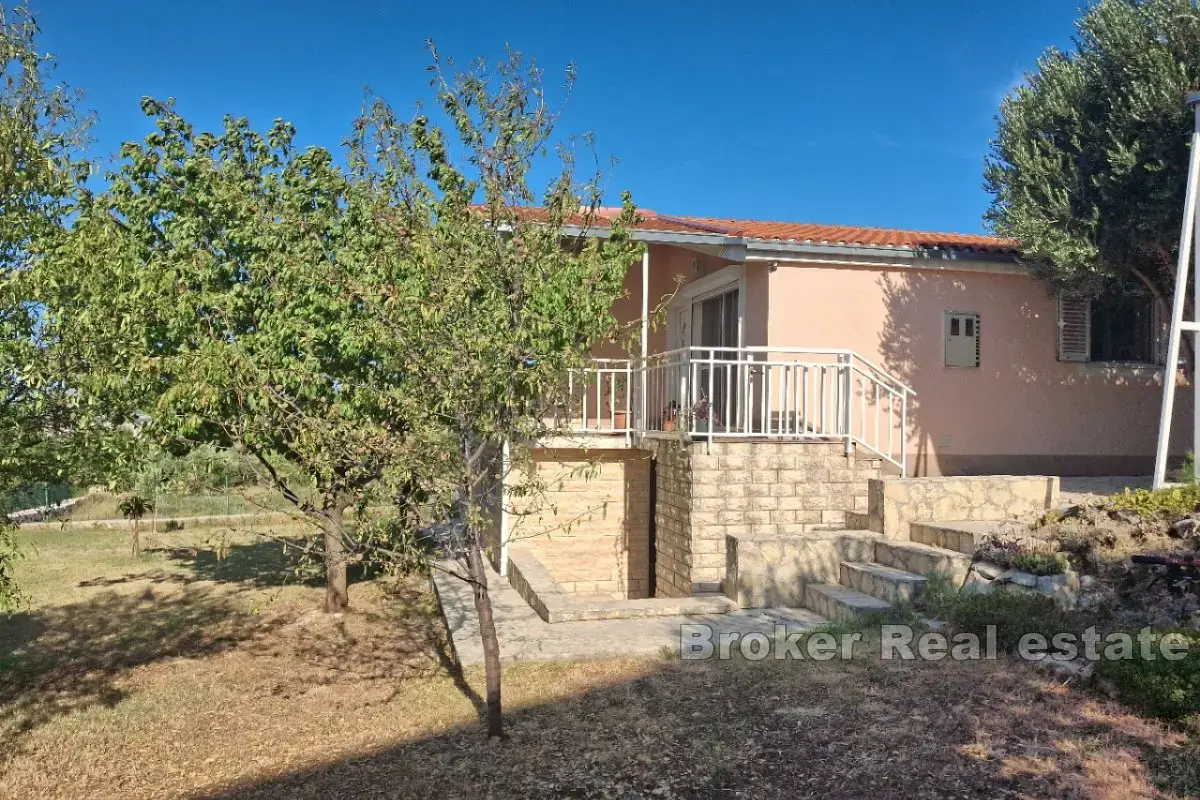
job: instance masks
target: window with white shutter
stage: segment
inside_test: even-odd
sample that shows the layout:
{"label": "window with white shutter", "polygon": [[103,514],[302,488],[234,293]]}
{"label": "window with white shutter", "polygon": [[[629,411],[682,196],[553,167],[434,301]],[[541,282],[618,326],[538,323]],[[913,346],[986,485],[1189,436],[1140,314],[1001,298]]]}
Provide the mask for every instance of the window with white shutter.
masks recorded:
{"label": "window with white shutter", "polygon": [[1118,364],[1144,364],[1163,363],[1164,325],[1158,320],[1155,304],[1149,296],[1137,293],[1114,293],[1093,297],[1076,294],[1062,294],[1059,298],[1058,325],[1058,360],[1069,362],[1088,362]]}
{"label": "window with white shutter", "polygon": [[1073,294],[1061,294],[1059,298],[1058,339],[1058,357],[1059,361],[1086,362],[1090,360],[1091,344],[1091,300],[1088,296]]}

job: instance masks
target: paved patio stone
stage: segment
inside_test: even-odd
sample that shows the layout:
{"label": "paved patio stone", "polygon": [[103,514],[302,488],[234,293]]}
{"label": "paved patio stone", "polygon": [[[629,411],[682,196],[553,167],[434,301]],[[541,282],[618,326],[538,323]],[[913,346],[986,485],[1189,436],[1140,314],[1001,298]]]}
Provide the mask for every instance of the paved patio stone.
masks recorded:
{"label": "paved patio stone", "polygon": [[[758,632],[773,635],[777,624],[784,624],[789,632],[808,631],[829,621],[808,609],[780,608],[733,610],[724,614],[668,616],[634,619],[596,620],[548,623],[542,620],[507,581],[493,571],[488,578],[502,661],[569,660],[613,657],[658,655],[666,648],[678,650],[680,625],[691,623],[709,624],[717,632],[735,631],[743,633]],[[483,656],[473,598],[469,585],[435,568],[433,581],[458,659],[462,665],[481,665]]]}

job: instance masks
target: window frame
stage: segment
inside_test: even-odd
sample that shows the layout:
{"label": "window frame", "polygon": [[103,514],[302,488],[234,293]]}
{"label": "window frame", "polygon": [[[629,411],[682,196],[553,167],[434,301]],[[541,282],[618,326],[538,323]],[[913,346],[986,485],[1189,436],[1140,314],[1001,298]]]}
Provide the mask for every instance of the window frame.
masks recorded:
{"label": "window frame", "polygon": [[[948,310],[943,312],[942,339],[943,367],[949,369],[980,369],[982,360],[981,351],[981,315],[977,312]],[[956,335],[965,337],[969,335],[974,339],[974,364],[958,363],[950,364],[950,354],[947,346],[949,337],[956,334],[952,334],[953,324],[960,319],[964,319],[964,327],[973,327],[973,334],[961,333]]]}
{"label": "window frame", "polygon": [[1112,360],[1096,360],[1092,358],[1094,297],[1079,293],[1059,292],[1057,307],[1057,321],[1056,361],[1084,366],[1091,365],[1095,368],[1143,369],[1161,367],[1165,361],[1164,345],[1166,341],[1159,305],[1150,295],[1141,295],[1149,303],[1150,315],[1150,361]]}

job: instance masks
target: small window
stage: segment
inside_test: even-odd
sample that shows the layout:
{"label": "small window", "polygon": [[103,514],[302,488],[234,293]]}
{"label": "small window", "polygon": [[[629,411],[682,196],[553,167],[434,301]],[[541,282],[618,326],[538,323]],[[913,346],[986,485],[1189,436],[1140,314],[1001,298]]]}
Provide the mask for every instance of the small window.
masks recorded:
{"label": "small window", "polygon": [[948,312],[945,316],[945,365],[949,367],[961,367],[976,368],[980,366],[979,325],[979,315],[974,313],[960,312]]}
{"label": "small window", "polygon": [[1118,295],[1094,299],[1091,305],[1090,361],[1098,362],[1154,363],[1155,358],[1155,333],[1153,321],[1153,304],[1150,297],[1143,295]]}
{"label": "small window", "polygon": [[1152,364],[1163,361],[1161,325],[1152,298],[1138,294],[1111,294],[1098,297],[1064,294],[1059,299],[1059,337],[1058,358],[1063,361]]}

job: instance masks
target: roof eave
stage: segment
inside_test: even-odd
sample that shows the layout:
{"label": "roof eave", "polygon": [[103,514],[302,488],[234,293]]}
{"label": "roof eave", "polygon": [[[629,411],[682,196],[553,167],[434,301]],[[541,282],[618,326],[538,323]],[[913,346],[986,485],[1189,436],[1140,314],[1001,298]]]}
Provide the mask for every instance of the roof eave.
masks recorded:
{"label": "roof eave", "polygon": [[[630,231],[632,240],[653,244],[710,245],[715,246],[742,245],[746,242],[742,237],[725,234],[694,232],[668,231],[635,228]],[[563,225],[562,230],[563,234],[569,236],[593,236],[606,239],[611,233],[611,228],[600,226]]]}
{"label": "roof eave", "polygon": [[[949,269],[990,266],[998,271],[1025,273],[1014,251],[988,250],[965,248],[919,248],[823,242],[819,243],[750,238],[724,233],[665,231],[634,228],[631,232],[631,239],[649,244],[675,245],[688,247],[708,246],[729,254],[725,257],[735,260],[806,260],[823,263],[875,263],[882,265]],[[565,236],[589,236],[607,238],[612,231],[606,226],[564,225],[562,231]]]}
{"label": "roof eave", "polygon": [[1015,252],[979,250],[964,248],[924,248],[877,246],[853,244],[800,242],[776,240],[747,239],[747,259],[758,261],[768,260],[793,261],[801,260],[816,263],[851,263],[863,265],[895,266],[913,268],[956,269],[980,268],[1003,272],[1026,273]]}

